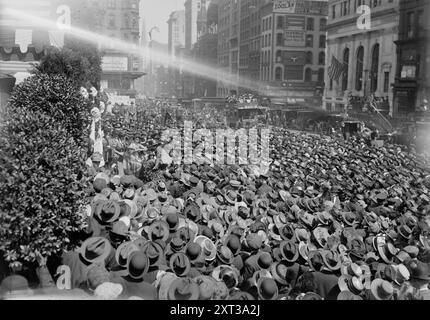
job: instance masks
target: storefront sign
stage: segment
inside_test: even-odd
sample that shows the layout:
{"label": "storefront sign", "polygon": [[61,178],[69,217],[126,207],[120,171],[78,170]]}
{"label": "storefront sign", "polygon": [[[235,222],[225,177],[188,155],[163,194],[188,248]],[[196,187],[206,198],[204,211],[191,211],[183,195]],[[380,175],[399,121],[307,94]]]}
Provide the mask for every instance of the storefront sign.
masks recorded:
{"label": "storefront sign", "polygon": [[127,71],[128,69],[128,57],[108,56],[104,56],[102,62],[102,70],[105,71]]}

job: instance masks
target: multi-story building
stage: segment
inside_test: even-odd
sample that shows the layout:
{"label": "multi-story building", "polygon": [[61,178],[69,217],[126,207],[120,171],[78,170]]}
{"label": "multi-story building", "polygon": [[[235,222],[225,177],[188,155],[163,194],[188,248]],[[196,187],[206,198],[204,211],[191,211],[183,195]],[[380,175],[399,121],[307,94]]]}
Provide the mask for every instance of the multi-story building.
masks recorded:
{"label": "multi-story building", "polygon": [[398,41],[396,41],[397,49],[397,69],[395,77],[393,111],[399,117],[413,114],[417,111],[428,111],[428,99],[430,99],[430,40],[429,36],[430,28],[430,22],[428,18],[430,15],[430,2],[427,0],[400,0],[400,17]]}
{"label": "multi-story building", "polygon": [[311,106],[320,107],[324,77],[326,42],[326,27],[328,10],[327,1],[309,1],[303,0],[293,1],[277,0],[268,3],[261,8],[261,30],[260,91],[265,93],[273,102],[297,106]]}
{"label": "multi-story building", "polygon": [[[239,52],[239,77],[245,81],[251,80],[255,82],[259,80],[260,66],[260,56],[261,18],[260,20],[261,6],[267,3],[267,1],[247,0],[241,0],[240,3]],[[249,92],[250,88],[239,88],[239,93],[245,92]]]}
{"label": "multi-story building", "polygon": [[[102,66],[102,77],[101,86],[108,92],[123,96],[136,97],[137,91],[135,87],[135,80],[146,74],[143,71],[143,64],[140,56],[125,52],[110,44],[102,44],[103,57]],[[101,6],[105,12],[105,16],[101,30],[101,33],[107,36],[140,46],[139,5],[140,0],[108,0],[102,2]]]}
{"label": "multi-story building", "polygon": [[[330,78],[329,74],[325,74],[325,90],[323,108],[329,111],[345,111],[347,105],[351,109],[359,112],[366,100],[372,95],[378,100],[378,108],[393,115],[397,112],[393,109],[393,90],[392,86],[394,82],[397,62],[395,41],[398,37],[399,13],[399,0],[384,0],[372,1],[350,0],[329,0],[329,16],[327,25],[328,39],[327,37],[328,50],[326,59],[327,67],[332,65],[333,57],[343,65],[344,71],[337,80]],[[358,13],[361,5],[365,5],[364,12]],[[366,18],[361,15],[368,11],[370,15]]]}
{"label": "multi-story building", "polygon": [[[202,29],[194,49],[195,53],[195,60],[202,65],[216,69],[217,65],[218,24],[218,0],[211,0],[208,6],[206,17],[206,24]],[[216,92],[217,82],[212,75],[207,75],[210,77],[195,76],[195,96],[200,97],[204,96],[209,97],[216,97]]]}
{"label": "multi-story building", "polygon": [[[49,21],[56,21],[65,17],[65,21],[70,21],[70,8],[56,0],[36,1],[24,0],[20,1],[0,0],[0,73],[6,74],[20,78],[21,75],[29,73],[33,68],[33,64],[37,63],[43,56],[46,49],[51,46],[63,47],[64,42],[64,32],[57,28],[52,29],[49,25],[45,26],[36,24],[33,20],[28,18],[27,15],[37,18]],[[17,12],[22,12],[22,17],[18,16],[13,13],[8,13],[6,9],[11,9]]]}
{"label": "multi-story building", "polygon": [[[185,58],[192,60],[196,58],[196,53],[195,46],[199,38],[199,36],[203,34],[206,27],[207,19],[207,10],[210,0],[186,0],[184,4],[185,8],[185,47],[184,54]],[[196,97],[195,86],[195,79],[194,75],[186,72],[184,72],[182,77],[183,89],[183,97],[187,98]]]}
{"label": "multi-story building", "polygon": [[170,76],[169,83],[170,84],[169,93],[170,96],[182,97],[182,73],[181,66],[177,65],[176,61],[180,61],[182,55],[185,48],[185,9],[180,11],[175,11],[171,13],[167,22],[168,26],[168,51],[171,61],[168,72]]}
{"label": "multi-story building", "polygon": [[185,10],[180,11],[175,11],[171,13],[168,22],[167,20],[168,28],[168,46],[169,54],[174,61],[176,55],[177,49],[180,48],[185,47]]}
{"label": "multi-story building", "polygon": [[239,18],[240,14],[240,9],[239,0],[220,0],[218,8],[218,40],[217,55],[218,69],[217,96],[224,97],[229,95],[229,94],[237,92],[238,86],[233,83],[227,83],[224,81],[226,74],[233,82],[238,80],[239,60],[239,30],[240,22]]}

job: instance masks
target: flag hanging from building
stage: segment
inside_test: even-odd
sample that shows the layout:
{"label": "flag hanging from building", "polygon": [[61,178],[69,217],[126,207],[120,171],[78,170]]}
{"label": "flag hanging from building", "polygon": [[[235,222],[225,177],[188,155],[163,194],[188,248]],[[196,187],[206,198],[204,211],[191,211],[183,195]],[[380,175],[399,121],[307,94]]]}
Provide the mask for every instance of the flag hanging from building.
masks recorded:
{"label": "flag hanging from building", "polygon": [[332,56],[332,59],[330,67],[328,69],[328,75],[330,79],[337,81],[339,81],[340,76],[344,73],[345,69],[345,65],[343,64],[338,60],[336,58],[333,54]]}

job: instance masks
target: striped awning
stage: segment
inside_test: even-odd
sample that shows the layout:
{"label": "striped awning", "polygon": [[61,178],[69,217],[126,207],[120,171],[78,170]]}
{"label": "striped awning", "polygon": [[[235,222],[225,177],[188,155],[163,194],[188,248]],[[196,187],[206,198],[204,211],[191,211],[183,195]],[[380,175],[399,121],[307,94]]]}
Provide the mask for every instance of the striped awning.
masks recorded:
{"label": "striped awning", "polygon": [[29,62],[13,61],[0,61],[0,73],[2,73],[14,76],[17,73],[26,73],[31,71],[34,69],[34,65],[38,63],[39,62],[33,61]]}

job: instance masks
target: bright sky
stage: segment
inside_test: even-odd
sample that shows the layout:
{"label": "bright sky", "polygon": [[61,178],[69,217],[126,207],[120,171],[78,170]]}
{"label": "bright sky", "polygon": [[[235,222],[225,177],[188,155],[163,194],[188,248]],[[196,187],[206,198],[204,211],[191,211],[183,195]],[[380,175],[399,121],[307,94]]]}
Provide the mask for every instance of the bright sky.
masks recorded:
{"label": "bright sky", "polygon": [[149,32],[152,27],[157,26],[160,30],[160,34],[155,31],[152,33],[153,39],[163,43],[168,43],[168,27],[167,22],[171,12],[184,9],[184,5],[185,0],[141,0],[143,4],[143,16],[145,17],[146,27],[146,32]]}

